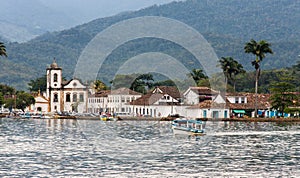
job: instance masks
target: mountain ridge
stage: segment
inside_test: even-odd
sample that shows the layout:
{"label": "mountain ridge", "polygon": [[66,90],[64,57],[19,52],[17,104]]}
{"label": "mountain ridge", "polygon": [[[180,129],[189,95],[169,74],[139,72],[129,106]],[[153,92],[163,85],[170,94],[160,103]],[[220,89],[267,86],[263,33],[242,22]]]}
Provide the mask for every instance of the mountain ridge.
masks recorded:
{"label": "mountain ridge", "polygon": [[[25,86],[26,81],[43,75],[46,67],[51,63],[54,57],[56,57],[58,64],[64,68],[64,74],[69,78],[71,78],[76,63],[81,52],[89,41],[97,34],[106,28],[116,23],[127,19],[144,16],[160,16],[178,20],[190,26],[200,32],[212,46],[219,57],[226,56],[231,56],[243,64],[247,70],[253,70],[250,61],[255,57],[244,54],[243,48],[245,43],[251,39],[259,40],[264,39],[272,44],[274,55],[268,55],[266,59],[262,62],[262,69],[268,69],[284,67],[288,67],[296,63],[298,54],[300,50],[300,32],[296,30],[300,28],[300,22],[295,20],[300,18],[300,3],[296,1],[288,0],[270,2],[266,0],[255,0],[247,2],[237,0],[219,1],[216,0],[206,1],[189,0],[184,2],[174,2],[164,5],[156,5],[136,11],[123,13],[109,17],[96,19],[92,21],[72,28],[67,30],[45,34],[25,43],[20,44],[14,43],[7,44],[7,49],[9,56],[9,63],[7,60],[5,65],[13,65],[20,69],[25,68],[33,73],[27,78],[22,78],[22,85],[18,81],[17,77],[10,76],[23,76],[21,70],[16,71],[6,70],[1,66],[0,69],[6,73],[0,76],[0,80],[6,83],[21,86]],[[127,53],[139,54],[131,50],[135,45],[130,43],[128,48],[123,48],[120,54]],[[147,42],[136,42],[142,44],[147,44]],[[121,57],[127,58],[126,54]],[[148,41],[149,44],[154,41]],[[19,65],[23,67],[17,67]]]}

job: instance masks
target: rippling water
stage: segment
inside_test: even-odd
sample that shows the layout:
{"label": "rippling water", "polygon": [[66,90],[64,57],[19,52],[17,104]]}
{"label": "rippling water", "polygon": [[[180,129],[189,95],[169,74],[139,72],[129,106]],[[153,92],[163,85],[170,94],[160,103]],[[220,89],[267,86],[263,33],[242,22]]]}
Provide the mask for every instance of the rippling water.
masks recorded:
{"label": "rippling water", "polygon": [[198,138],[174,137],[169,122],[133,121],[106,122],[86,120],[18,120],[2,118],[0,122],[0,177],[300,177],[300,124],[253,123],[207,122],[206,127],[207,135]]}

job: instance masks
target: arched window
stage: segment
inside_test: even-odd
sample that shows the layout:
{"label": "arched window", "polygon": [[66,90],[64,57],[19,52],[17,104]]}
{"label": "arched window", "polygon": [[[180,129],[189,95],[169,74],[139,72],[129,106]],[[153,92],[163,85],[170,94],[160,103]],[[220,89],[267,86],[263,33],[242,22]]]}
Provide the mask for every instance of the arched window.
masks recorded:
{"label": "arched window", "polygon": [[58,102],[58,94],[56,92],[54,95],[53,102]]}
{"label": "arched window", "polygon": [[58,81],[58,75],[55,73],[53,77],[53,81],[56,82]]}
{"label": "arched window", "polygon": [[66,102],[71,102],[71,97],[70,93],[67,93],[66,96]]}
{"label": "arched window", "polygon": [[73,102],[77,102],[77,93],[74,93],[73,96]]}
{"label": "arched window", "polygon": [[[79,101],[82,102],[84,102],[84,94],[82,93],[80,93],[79,97]],[[94,101],[97,102],[97,100]]]}

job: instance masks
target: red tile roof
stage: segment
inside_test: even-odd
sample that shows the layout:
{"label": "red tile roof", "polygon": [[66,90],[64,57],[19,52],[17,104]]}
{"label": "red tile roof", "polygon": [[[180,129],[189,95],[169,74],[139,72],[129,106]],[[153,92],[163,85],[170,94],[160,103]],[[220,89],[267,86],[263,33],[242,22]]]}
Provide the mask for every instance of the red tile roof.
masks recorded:
{"label": "red tile roof", "polygon": [[214,95],[219,93],[219,92],[212,89],[208,87],[190,87],[191,90],[199,95]]}
{"label": "red tile roof", "polygon": [[[176,87],[168,86],[161,86],[157,87],[140,98],[139,98],[136,100],[131,102],[130,104],[133,105],[151,105],[158,101],[159,99],[163,98],[166,94],[170,96],[175,99],[179,99],[181,97],[180,93]],[[167,104],[176,104],[174,103],[164,103]]]}

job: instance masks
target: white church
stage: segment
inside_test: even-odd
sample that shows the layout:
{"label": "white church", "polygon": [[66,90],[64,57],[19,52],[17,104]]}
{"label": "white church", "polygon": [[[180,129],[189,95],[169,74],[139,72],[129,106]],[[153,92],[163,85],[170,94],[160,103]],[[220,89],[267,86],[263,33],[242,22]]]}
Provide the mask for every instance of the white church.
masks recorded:
{"label": "white church", "polygon": [[33,110],[40,112],[75,112],[82,113],[86,112],[88,96],[88,87],[83,84],[77,79],[72,79],[68,81],[64,81],[62,75],[62,68],[58,66],[55,59],[52,64],[46,69],[47,79],[47,86],[46,93],[43,97],[39,94],[36,98],[36,104],[30,108]]}

